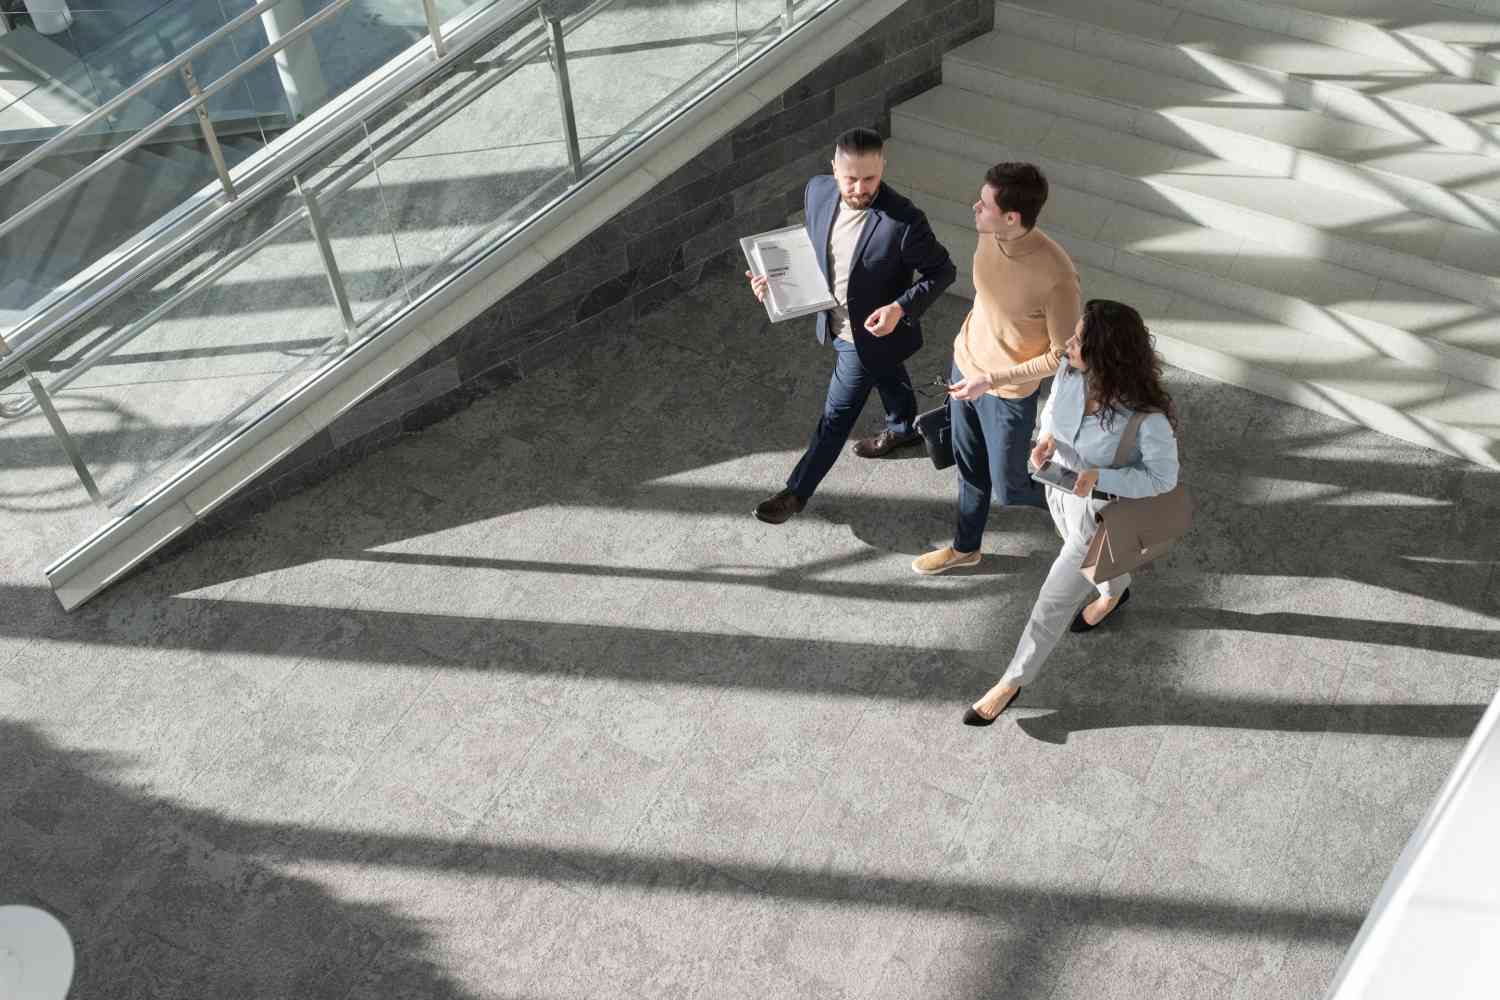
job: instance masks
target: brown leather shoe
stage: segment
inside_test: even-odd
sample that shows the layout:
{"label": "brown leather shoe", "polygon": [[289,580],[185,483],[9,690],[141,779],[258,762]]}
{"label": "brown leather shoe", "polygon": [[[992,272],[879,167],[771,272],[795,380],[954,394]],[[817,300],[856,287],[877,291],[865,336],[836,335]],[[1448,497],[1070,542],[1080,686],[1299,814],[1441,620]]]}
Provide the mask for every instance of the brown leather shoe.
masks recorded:
{"label": "brown leather shoe", "polygon": [[980,550],[962,554],[950,546],[945,547],[927,553],[913,561],[912,568],[918,575],[937,575],[952,569],[978,565],[982,557]]}
{"label": "brown leather shoe", "polygon": [[763,501],[754,508],[753,513],[757,519],[770,524],[782,524],[805,508],[806,500],[796,496],[790,489],[784,489]]}
{"label": "brown leather shoe", "polygon": [[860,458],[876,458],[881,457],[901,447],[918,442],[921,436],[915,431],[903,435],[887,430],[873,437],[859,440],[853,445],[853,452]]}

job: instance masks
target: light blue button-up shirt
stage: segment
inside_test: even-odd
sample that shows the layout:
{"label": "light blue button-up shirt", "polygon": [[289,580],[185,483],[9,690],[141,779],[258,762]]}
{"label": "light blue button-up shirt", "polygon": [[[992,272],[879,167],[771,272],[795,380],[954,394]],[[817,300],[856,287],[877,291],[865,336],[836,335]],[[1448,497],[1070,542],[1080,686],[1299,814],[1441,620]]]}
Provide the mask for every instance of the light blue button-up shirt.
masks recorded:
{"label": "light blue button-up shirt", "polygon": [[1179,473],[1177,442],[1169,420],[1163,413],[1152,413],[1141,422],[1135,446],[1123,467],[1112,468],[1122,435],[1133,411],[1122,410],[1114,414],[1107,428],[1101,425],[1098,414],[1086,415],[1087,375],[1072,369],[1065,358],[1054,378],[1051,392],[1039,420],[1040,433],[1052,435],[1056,443],[1055,462],[1077,472],[1099,468],[1098,490],[1123,497],[1136,498],[1166,493],[1176,486]]}

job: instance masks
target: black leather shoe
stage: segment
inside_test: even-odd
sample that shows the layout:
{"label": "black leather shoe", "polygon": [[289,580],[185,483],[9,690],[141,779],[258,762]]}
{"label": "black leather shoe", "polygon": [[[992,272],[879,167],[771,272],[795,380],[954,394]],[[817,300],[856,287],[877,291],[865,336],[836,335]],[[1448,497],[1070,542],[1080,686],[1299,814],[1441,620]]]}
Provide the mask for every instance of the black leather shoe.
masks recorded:
{"label": "black leather shoe", "polygon": [[873,437],[859,440],[853,446],[854,455],[864,458],[876,458],[881,457],[897,449],[920,441],[920,435],[914,431],[904,434],[899,434],[886,430]]}
{"label": "black leather shoe", "polygon": [[983,715],[975,708],[971,706],[967,709],[963,717],[963,724],[976,727],[983,727],[991,725],[1008,709],[1015,705],[1021,695],[1021,690],[1017,690],[995,715],[987,717]]}
{"label": "black leather shoe", "polygon": [[998,714],[994,717],[986,717],[980,714],[975,708],[971,706],[966,711],[963,717],[963,724],[968,726],[981,727],[992,725],[998,716]]}
{"label": "black leather shoe", "polygon": [[1084,618],[1084,609],[1086,605],[1078,611],[1070,626],[1070,631],[1077,633],[1090,631],[1102,625],[1117,614],[1130,598],[1131,590],[1127,588],[1113,609],[1105,617],[1091,626]]}
{"label": "black leather shoe", "polygon": [[805,508],[806,500],[796,496],[790,489],[785,489],[763,501],[754,508],[753,513],[757,519],[770,524],[782,524]]}

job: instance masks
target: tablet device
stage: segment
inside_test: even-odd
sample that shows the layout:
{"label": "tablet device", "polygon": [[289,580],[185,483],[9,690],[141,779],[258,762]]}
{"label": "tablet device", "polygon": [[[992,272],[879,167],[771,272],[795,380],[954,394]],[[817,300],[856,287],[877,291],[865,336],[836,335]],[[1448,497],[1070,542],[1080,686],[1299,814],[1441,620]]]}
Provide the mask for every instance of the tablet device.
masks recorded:
{"label": "tablet device", "polygon": [[1058,464],[1052,460],[1048,460],[1041,466],[1030,473],[1033,479],[1071,493],[1074,489],[1077,481],[1077,473]]}

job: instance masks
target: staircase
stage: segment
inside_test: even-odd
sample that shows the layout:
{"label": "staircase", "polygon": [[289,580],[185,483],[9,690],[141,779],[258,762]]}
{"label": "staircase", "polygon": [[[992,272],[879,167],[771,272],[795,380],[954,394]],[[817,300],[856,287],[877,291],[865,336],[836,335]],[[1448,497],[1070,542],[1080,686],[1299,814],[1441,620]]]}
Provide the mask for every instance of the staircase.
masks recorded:
{"label": "staircase", "polygon": [[1461,9],[1413,0],[1298,0],[1295,6],[1238,0],[1010,0],[996,4],[996,30],[947,54],[941,84],[894,109],[887,176],[922,204],[961,265],[960,294],[973,294],[966,271],[974,238],[971,207],[986,167],[999,160],[1030,160],[1043,168],[1053,188],[1040,225],[1071,252],[1083,277],[1085,297],[1119,298],[1141,309],[1169,363],[1492,467],[1500,467],[1500,69],[1500,12]]}

